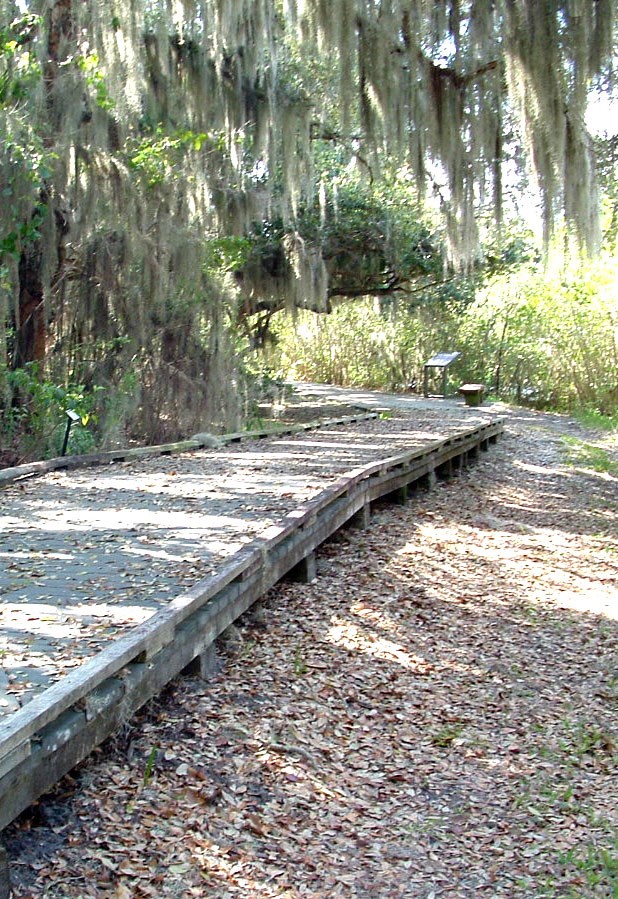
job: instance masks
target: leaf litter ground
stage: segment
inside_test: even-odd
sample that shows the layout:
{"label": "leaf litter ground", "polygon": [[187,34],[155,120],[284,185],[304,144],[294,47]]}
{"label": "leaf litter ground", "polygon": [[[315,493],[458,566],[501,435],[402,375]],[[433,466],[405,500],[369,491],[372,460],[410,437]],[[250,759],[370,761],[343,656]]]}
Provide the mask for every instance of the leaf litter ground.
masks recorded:
{"label": "leaf litter ground", "polygon": [[319,551],[319,579],[311,585],[282,584],[269,593],[220,643],[221,668],[210,682],[180,679],[9,831],[16,897],[196,897],[411,897],[459,899],[477,897],[618,897],[618,581],[616,477],[610,474],[565,465],[563,436],[571,427],[561,418],[526,415],[510,419],[505,439],[470,470],[427,493],[420,492],[405,506],[375,508],[369,530],[342,532]]}

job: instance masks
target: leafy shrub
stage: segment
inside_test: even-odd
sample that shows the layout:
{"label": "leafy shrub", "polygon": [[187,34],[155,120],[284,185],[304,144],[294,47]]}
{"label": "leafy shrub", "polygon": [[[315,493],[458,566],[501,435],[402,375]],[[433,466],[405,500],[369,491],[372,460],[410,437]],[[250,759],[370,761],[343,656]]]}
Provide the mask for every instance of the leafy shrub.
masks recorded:
{"label": "leafy shrub", "polygon": [[71,408],[80,418],[80,423],[72,428],[67,452],[82,453],[93,449],[95,440],[94,435],[86,426],[96,423],[99,396],[103,388],[95,387],[88,392],[83,385],[70,383],[64,386],[40,377],[38,363],[29,363],[22,368],[14,370],[0,370],[2,418],[0,437],[3,446],[19,446],[20,455],[30,458],[45,458],[60,455],[67,423],[66,411]]}

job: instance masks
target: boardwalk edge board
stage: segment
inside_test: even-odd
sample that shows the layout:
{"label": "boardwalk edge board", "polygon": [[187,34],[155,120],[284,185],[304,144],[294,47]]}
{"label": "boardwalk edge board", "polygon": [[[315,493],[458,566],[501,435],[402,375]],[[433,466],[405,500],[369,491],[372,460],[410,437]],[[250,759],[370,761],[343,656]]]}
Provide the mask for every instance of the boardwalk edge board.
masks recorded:
{"label": "boardwalk edge board", "polygon": [[327,419],[319,419],[298,425],[237,432],[220,435],[209,435],[209,439],[191,439],[168,444],[111,450],[95,453],[61,457],[0,469],[0,488],[40,475],[59,470],[69,470],[128,462],[142,458],[196,451],[207,448],[213,448],[212,437],[216,439],[222,448],[228,445],[248,441],[280,436],[288,436],[309,430],[340,424],[349,424],[379,417],[377,412],[359,412],[359,414]]}
{"label": "boardwalk edge board", "polygon": [[[503,420],[495,419],[484,424],[452,434],[447,438],[355,469],[260,534],[254,541],[224,562],[218,571],[171,600],[169,604],[34,698],[0,725],[0,830],[5,827],[175,677],[207,654],[217,637],[271,587],[311,558],[316,548],[344,525],[368,521],[370,504],[381,498],[405,502],[408,487],[418,484],[429,486],[438,478],[450,476],[496,442],[503,431]],[[3,876],[0,863],[0,897]]]}

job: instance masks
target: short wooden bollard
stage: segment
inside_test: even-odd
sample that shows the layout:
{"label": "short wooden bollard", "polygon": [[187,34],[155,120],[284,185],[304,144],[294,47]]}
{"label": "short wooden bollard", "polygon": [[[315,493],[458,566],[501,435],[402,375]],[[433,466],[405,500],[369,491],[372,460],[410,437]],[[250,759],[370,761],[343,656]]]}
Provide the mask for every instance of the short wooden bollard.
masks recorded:
{"label": "short wooden bollard", "polygon": [[483,401],[483,397],[485,388],[483,384],[473,384],[465,384],[460,387],[458,392],[463,395],[465,404],[472,407],[481,405]]}

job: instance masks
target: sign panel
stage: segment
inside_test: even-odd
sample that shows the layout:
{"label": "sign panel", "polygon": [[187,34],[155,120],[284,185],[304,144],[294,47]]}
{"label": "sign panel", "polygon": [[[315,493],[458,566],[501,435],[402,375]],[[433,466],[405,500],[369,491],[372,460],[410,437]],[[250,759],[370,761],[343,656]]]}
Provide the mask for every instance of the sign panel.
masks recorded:
{"label": "sign panel", "polygon": [[458,358],[462,354],[459,352],[450,353],[442,352],[431,357],[425,364],[425,366],[436,367],[446,367]]}

